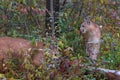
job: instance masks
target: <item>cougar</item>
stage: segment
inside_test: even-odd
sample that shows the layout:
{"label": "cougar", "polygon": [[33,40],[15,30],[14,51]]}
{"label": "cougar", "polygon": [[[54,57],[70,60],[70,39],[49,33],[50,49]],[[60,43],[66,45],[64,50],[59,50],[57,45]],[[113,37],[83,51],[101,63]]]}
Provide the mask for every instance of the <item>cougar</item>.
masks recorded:
{"label": "cougar", "polygon": [[91,21],[88,19],[84,19],[84,22],[81,24],[80,31],[83,37],[84,43],[85,41],[86,52],[91,60],[94,61],[98,60],[97,59],[100,47],[101,32],[100,27],[101,26],[99,26],[95,23]]}

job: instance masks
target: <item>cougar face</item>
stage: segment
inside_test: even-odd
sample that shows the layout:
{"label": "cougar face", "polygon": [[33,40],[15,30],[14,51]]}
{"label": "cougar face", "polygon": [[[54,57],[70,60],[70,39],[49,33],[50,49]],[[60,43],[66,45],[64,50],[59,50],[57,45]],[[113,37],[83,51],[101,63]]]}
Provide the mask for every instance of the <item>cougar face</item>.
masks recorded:
{"label": "cougar face", "polygon": [[86,22],[86,21],[82,23],[80,28],[80,32],[83,33],[87,33],[87,32],[90,28],[91,22],[89,21]]}

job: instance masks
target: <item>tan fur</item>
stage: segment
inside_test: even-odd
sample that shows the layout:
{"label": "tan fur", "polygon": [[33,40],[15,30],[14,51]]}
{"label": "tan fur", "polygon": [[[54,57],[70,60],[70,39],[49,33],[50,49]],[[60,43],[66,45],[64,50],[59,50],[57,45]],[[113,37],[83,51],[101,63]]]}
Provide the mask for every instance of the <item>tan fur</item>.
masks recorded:
{"label": "tan fur", "polygon": [[42,63],[42,59],[44,58],[43,51],[41,50],[36,51],[38,52],[34,52],[34,49],[43,49],[43,42],[38,42],[37,45],[34,45],[29,41],[25,39],[17,38],[5,37],[1,37],[0,40],[0,61],[6,60],[6,59],[15,57],[20,58],[24,60],[27,56],[30,56],[32,59],[32,63],[38,66],[39,65]]}
{"label": "tan fur", "polygon": [[100,42],[101,34],[100,27],[96,24],[95,23],[88,20],[87,22],[87,20],[85,21],[81,24],[81,26],[80,30],[84,39],[86,47],[86,53],[89,55],[90,59],[95,60],[97,60],[98,52],[99,54]]}

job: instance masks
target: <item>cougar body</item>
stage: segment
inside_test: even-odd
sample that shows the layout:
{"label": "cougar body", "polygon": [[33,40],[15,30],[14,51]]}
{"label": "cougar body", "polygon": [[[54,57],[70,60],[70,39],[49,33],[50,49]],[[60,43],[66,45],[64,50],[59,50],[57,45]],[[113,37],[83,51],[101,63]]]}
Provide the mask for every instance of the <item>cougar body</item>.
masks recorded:
{"label": "cougar body", "polygon": [[100,47],[100,43],[101,35],[100,27],[95,23],[89,20],[83,20],[85,21],[81,24],[80,31],[82,33],[83,39],[85,43],[86,49],[86,53],[88,54],[89,58],[93,60],[97,60],[98,55]]}

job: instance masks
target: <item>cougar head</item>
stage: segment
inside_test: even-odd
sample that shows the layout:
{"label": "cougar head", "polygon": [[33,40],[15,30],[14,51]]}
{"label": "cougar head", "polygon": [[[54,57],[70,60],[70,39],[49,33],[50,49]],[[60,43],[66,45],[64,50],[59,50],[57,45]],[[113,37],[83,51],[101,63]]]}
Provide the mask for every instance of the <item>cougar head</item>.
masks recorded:
{"label": "cougar head", "polygon": [[90,29],[91,23],[92,23],[89,19],[85,18],[83,23],[81,24],[80,31],[81,33],[85,33]]}

